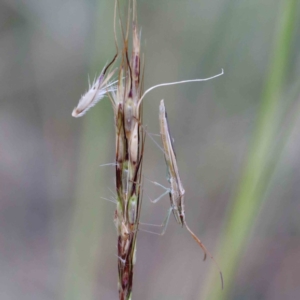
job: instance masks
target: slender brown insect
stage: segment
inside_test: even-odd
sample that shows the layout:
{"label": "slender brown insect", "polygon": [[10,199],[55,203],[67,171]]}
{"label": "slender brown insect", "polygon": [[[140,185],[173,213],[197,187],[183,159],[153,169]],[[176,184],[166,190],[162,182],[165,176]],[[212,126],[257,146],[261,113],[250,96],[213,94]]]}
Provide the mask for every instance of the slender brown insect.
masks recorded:
{"label": "slender brown insect", "polygon": [[[221,280],[222,288],[223,290],[223,278],[222,273],[218,265],[213,257],[201,241],[192,231],[189,227],[186,222],[184,207],[184,201],[185,191],[181,182],[178,169],[177,162],[172,140],[170,133],[165,106],[163,100],[161,100],[159,109],[159,113],[160,131],[164,152],[165,160],[167,165],[168,173],[168,180],[171,186],[167,191],[169,194],[171,205],[169,213],[164,224],[166,227],[171,210],[176,220],[183,228],[184,225],[194,239],[202,249],[204,252],[204,261],[207,255],[213,260],[217,267],[219,271]],[[162,197],[160,197],[153,201],[156,202]],[[161,186],[160,184],[156,183],[156,184]]]}

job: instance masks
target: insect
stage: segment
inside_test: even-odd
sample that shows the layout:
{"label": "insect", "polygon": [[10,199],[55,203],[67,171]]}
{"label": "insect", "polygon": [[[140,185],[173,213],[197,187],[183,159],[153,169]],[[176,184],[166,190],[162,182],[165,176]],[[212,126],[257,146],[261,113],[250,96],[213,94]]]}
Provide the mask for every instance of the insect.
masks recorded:
{"label": "insect", "polygon": [[[223,290],[223,278],[222,273],[218,265],[210,253],[198,237],[192,231],[187,224],[186,219],[184,208],[185,203],[184,202],[185,191],[181,182],[178,169],[177,163],[176,156],[173,145],[173,141],[171,137],[167,118],[167,114],[163,100],[161,100],[159,108],[159,113],[160,133],[162,141],[165,159],[166,162],[168,175],[167,178],[170,184],[170,188],[167,189],[161,185],[156,182],[153,183],[166,189],[166,192],[158,198],[151,202],[157,202],[160,198],[168,192],[171,204],[171,206],[168,215],[163,225],[166,227],[170,214],[172,211],[176,221],[183,227],[184,225],[194,239],[202,249],[204,253],[204,261],[207,255],[213,260],[217,267],[219,271],[221,280],[222,288]],[[165,229],[164,227],[162,234],[164,233]]]}

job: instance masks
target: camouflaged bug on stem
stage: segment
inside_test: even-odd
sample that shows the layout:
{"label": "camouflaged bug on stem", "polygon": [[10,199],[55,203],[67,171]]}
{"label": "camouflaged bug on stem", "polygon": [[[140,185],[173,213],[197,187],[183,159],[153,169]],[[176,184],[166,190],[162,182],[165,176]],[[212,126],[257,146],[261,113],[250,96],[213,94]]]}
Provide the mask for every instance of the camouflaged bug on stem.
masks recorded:
{"label": "camouflaged bug on stem", "polygon": [[[132,300],[133,274],[136,259],[136,244],[142,200],[142,168],[145,140],[145,134],[142,122],[142,101],[149,92],[159,87],[190,82],[202,82],[220,76],[223,72],[210,78],[189,80],[159,84],[143,92],[144,63],[141,54],[140,32],[138,28],[136,0],[128,0],[128,17],[125,29],[124,28],[119,7],[119,0],[115,0],[114,28],[116,49],[116,54],[111,61],[89,87],[88,91],[82,96],[77,106],[72,113],[72,117],[81,117],[92,107],[107,95],[112,103],[114,116],[115,136],[115,177],[116,195],[112,202],[116,202],[117,206],[114,215],[114,223],[116,227],[118,238],[117,242],[118,272],[118,291],[120,300]],[[119,52],[116,30],[116,20],[118,14],[122,42],[122,46]],[[174,215],[178,217],[178,222],[184,224],[183,209],[179,209],[179,203],[173,210]],[[173,191],[180,191],[178,195],[181,199],[182,205],[184,191],[179,186],[173,187]],[[119,63],[117,69],[110,70],[115,63]],[[170,174],[170,182],[176,177]],[[173,198],[175,204],[177,198]],[[113,80],[115,74],[117,78]]]}
{"label": "camouflaged bug on stem", "polygon": [[[205,246],[197,236],[192,231],[187,224],[186,219],[184,208],[185,203],[184,199],[185,193],[179,174],[179,170],[178,167],[172,139],[170,133],[169,126],[167,118],[167,114],[163,100],[161,100],[159,108],[159,114],[160,132],[164,151],[164,155],[166,163],[168,170],[168,180],[170,184],[169,195],[170,200],[171,204],[171,208],[169,211],[169,215],[172,211],[176,220],[181,226],[185,226],[194,239],[202,249],[204,253],[204,261],[207,255],[212,259],[219,271],[221,280],[222,288],[223,290],[223,276],[221,271],[218,265],[210,253]],[[165,222],[165,227],[167,224]]]}

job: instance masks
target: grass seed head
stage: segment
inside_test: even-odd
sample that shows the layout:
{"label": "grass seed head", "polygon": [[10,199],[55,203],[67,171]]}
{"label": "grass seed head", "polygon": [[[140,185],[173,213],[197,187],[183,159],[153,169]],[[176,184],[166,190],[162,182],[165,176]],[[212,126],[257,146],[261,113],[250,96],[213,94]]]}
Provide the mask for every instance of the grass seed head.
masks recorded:
{"label": "grass seed head", "polygon": [[[83,116],[89,109],[95,105],[101,100],[109,93],[113,92],[117,89],[116,88],[117,81],[109,82],[109,81],[112,77],[115,71],[111,71],[106,77],[104,71],[102,71],[100,75],[94,79],[93,83],[91,85],[89,82],[89,88],[87,92],[80,98],[78,105],[74,109],[72,113],[72,116],[77,118]],[[106,70],[106,68],[103,69]]]}

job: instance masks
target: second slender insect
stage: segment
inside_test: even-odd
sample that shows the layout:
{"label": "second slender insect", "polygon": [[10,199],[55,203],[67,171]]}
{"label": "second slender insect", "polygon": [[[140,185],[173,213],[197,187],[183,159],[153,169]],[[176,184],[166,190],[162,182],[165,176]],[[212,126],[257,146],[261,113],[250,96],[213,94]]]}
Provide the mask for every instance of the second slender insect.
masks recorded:
{"label": "second slender insect", "polygon": [[[171,208],[168,215],[166,220],[168,220],[171,212],[172,212],[176,220],[181,226],[185,226],[194,239],[202,249],[204,252],[204,261],[207,255],[213,260],[217,267],[219,271],[221,280],[222,288],[223,290],[223,278],[222,273],[218,265],[210,253],[198,237],[192,231],[187,224],[186,219],[184,208],[184,201],[185,191],[181,182],[178,169],[175,151],[174,152],[173,142],[170,133],[165,106],[163,100],[161,100],[159,109],[159,113],[160,133],[162,141],[165,159],[167,165],[168,175],[168,180],[171,187],[167,191],[169,195],[171,204]],[[154,202],[156,202],[162,197],[160,197]]]}

